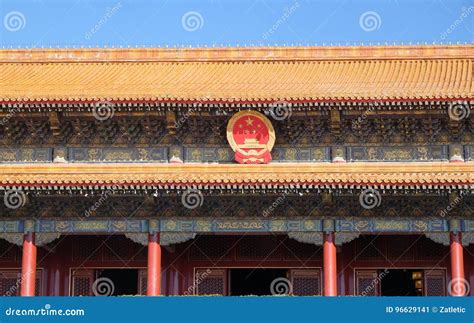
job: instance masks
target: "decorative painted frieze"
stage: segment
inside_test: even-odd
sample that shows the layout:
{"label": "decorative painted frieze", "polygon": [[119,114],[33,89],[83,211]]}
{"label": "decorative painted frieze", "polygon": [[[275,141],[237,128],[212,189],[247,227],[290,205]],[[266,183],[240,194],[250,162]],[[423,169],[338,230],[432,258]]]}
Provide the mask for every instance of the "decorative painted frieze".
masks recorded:
{"label": "decorative painted frieze", "polygon": [[[59,233],[35,233],[35,244],[38,246],[43,246],[59,238],[62,235]],[[23,244],[24,234],[22,233],[0,233],[0,239],[3,239],[9,242],[18,246],[22,246]]]}
{"label": "decorative painted frieze", "polygon": [[38,246],[43,246],[59,238],[60,238],[61,234],[59,233],[36,233],[35,236],[35,244]]}
{"label": "decorative painted frieze", "polygon": [[302,243],[312,244],[320,246],[323,244],[323,233],[321,232],[290,232],[289,234],[288,232],[289,239],[290,238]]}
{"label": "decorative painted frieze", "polygon": [[124,233],[125,237],[133,241],[134,242],[142,245],[145,246],[148,244],[148,233]]}
{"label": "decorative painted frieze", "polygon": [[321,227],[322,225],[320,220],[312,220],[308,219],[294,220],[277,219],[273,220],[251,219],[214,219],[204,218],[202,219],[190,220],[172,219],[161,220],[161,232],[247,232],[280,232],[303,231],[321,231]]}
{"label": "decorative painted frieze", "polygon": [[449,159],[448,150],[448,146],[445,145],[441,146],[371,146],[347,147],[349,161],[424,161],[447,160]]}
{"label": "decorative painted frieze", "polygon": [[233,162],[233,150],[229,147],[185,147],[184,150],[184,161],[187,162]]}
{"label": "decorative painted frieze", "polygon": [[466,161],[470,161],[474,160],[474,145],[468,145],[464,146],[464,153],[465,159]]}
{"label": "decorative painted frieze", "polygon": [[336,232],[335,235],[335,244],[339,246],[344,245],[342,244],[348,243],[354,240],[360,236],[360,233],[356,232]]}
{"label": "decorative painted frieze", "polygon": [[425,233],[425,236],[431,240],[435,242],[443,245],[448,246],[450,245],[450,236],[449,238],[450,233],[448,232],[431,232],[429,233]]}
{"label": "decorative painted frieze", "polygon": [[13,244],[18,246],[22,246],[23,242],[23,236],[25,236],[21,233],[0,233],[0,239],[3,239]]}
{"label": "decorative painted frieze", "polygon": [[[404,233],[413,233],[448,232],[448,224],[446,220],[442,220],[430,218],[406,219],[374,218],[369,219],[351,218],[341,218],[320,220],[304,218],[295,218],[261,219],[253,218],[239,219],[225,218],[184,218],[137,220],[103,220],[91,219],[53,220],[41,219],[34,221],[12,220],[0,220],[0,234],[33,232],[40,233],[128,233],[126,234],[155,232],[168,233],[196,233],[265,232],[272,233],[304,232],[369,233],[397,232]],[[468,223],[472,220],[457,220],[462,232],[474,232],[474,227]],[[329,224],[334,222],[334,226]]]}
{"label": "decorative painted frieze", "polygon": [[463,232],[462,235],[462,244],[465,246],[469,246],[470,244],[474,244],[474,232]]}
{"label": "decorative painted frieze", "polygon": [[72,162],[85,162],[83,161],[92,162],[118,162],[141,161],[147,161],[164,162],[168,161],[168,148],[161,147],[163,148],[68,148],[68,160]]}
{"label": "decorative painted frieze", "polygon": [[113,233],[128,232],[144,232],[148,230],[147,220],[71,220],[67,221],[61,220],[37,220],[38,231],[41,232],[79,233],[94,232]]}
{"label": "decorative painted frieze", "polygon": [[164,246],[168,246],[174,244],[182,243],[195,238],[196,237],[196,233],[191,233],[187,232],[183,233],[184,232],[174,233],[163,232],[161,233],[160,234],[160,244]]}
{"label": "decorative painted frieze", "polygon": [[369,232],[418,232],[441,231],[447,231],[448,227],[446,220],[436,219],[431,219],[427,220],[423,219],[401,219],[379,218],[362,219],[356,218],[346,219],[336,220],[336,225],[337,231],[346,231]]}
{"label": "decorative painted frieze", "polygon": [[0,148],[0,163],[27,162],[52,162],[52,148]]}

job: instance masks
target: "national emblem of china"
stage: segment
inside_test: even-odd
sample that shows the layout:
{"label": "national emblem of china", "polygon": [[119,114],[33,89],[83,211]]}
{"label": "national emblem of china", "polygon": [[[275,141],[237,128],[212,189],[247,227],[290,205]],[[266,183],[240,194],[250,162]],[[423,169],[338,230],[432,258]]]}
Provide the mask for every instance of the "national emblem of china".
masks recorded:
{"label": "national emblem of china", "polygon": [[227,127],[227,139],[235,154],[235,159],[238,163],[245,164],[251,164],[268,163],[272,160],[271,151],[275,142],[275,133],[271,122],[262,114],[255,111],[241,111],[232,116]]}

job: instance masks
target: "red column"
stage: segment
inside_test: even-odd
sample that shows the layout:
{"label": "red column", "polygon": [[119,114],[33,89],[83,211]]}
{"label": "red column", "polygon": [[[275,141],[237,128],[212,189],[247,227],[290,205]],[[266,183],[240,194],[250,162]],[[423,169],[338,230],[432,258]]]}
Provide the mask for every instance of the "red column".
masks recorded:
{"label": "red column", "polygon": [[324,277],[324,296],[337,296],[337,271],[336,254],[336,250],[334,232],[330,232],[328,233],[324,233],[323,255],[324,265],[323,271]]}
{"label": "red column", "polygon": [[147,296],[156,296],[160,295],[161,289],[161,247],[159,243],[159,233],[153,233],[149,234],[148,241],[148,257],[147,280]]}
{"label": "red column", "polygon": [[23,245],[22,262],[21,288],[20,296],[34,296],[35,294],[36,265],[37,257],[37,248],[35,244],[35,238],[34,233],[31,232],[24,235]]}
{"label": "red column", "polygon": [[459,232],[455,233],[451,232],[450,235],[450,244],[451,266],[451,283],[448,285],[450,290],[448,292],[453,296],[466,296],[468,286],[464,274],[463,246],[462,245],[461,233]]}

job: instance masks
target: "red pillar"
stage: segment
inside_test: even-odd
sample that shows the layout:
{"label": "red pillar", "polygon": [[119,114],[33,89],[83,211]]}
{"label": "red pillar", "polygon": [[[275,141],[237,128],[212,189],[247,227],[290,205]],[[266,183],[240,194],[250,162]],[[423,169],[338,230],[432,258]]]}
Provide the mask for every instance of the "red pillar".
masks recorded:
{"label": "red pillar", "polygon": [[35,288],[36,270],[37,252],[37,248],[35,244],[35,238],[34,233],[31,232],[24,235],[23,243],[22,264],[21,285],[21,289],[20,296],[35,296]]}
{"label": "red pillar", "polygon": [[328,233],[324,233],[323,255],[324,265],[323,271],[324,277],[324,296],[337,296],[337,274],[336,251],[334,231]]}
{"label": "red pillar", "polygon": [[159,243],[159,233],[150,233],[148,239],[148,257],[147,280],[147,296],[156,296],[160,295],[161,289],[161,247]]}
{"label": "red pillar", "polygon": [[453,296],[466,296],[468,288],[468,285],[464,275],[464,270],[463,249],[461,235],[460,231],[455,233],[451,232],[450,235],[450,244],[451,266],[451,282],[449,285],[449,293]]}

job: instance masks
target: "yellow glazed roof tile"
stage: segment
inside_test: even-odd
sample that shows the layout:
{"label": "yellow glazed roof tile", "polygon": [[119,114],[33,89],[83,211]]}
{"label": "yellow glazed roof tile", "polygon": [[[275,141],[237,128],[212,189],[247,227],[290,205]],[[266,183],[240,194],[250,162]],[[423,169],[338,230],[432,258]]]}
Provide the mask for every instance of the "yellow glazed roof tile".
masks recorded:
{"label": "yellow glazed roof tile", "polygon": [[473,65],[474,45],[444,46],[309,47],[301,47],[192,49],[64,49],[0,50],[0,102],[23,101],[39,101],[48,102],[108,100],[117,101],[197,101],[234,102],[272,102],[280,100],[294,101],[367,100],[430,100],[469,99],[474,97]]}
{"label": "yellow glazed roof tile", "polygon": [[256,165],[218,164],[74,164],[56,164],[0,165],[0,187],[37,187],[60,186],[66,187],[120,185],[169,185],[186,187],[195,185],[218,186],[231,184],[241,186],[260,187],[264,185],[312,185],[316,186],[349,185],[376,186],[390,185],[407,187],[416,186],[438,186],[442,187],[467,186],[474,189],[474,163],[423,162],[403,163],[361,163],[344,164],[324,163],[299,163]]}

